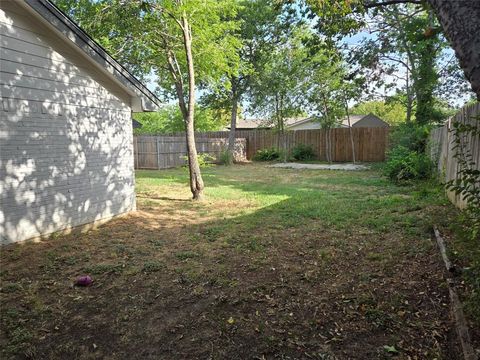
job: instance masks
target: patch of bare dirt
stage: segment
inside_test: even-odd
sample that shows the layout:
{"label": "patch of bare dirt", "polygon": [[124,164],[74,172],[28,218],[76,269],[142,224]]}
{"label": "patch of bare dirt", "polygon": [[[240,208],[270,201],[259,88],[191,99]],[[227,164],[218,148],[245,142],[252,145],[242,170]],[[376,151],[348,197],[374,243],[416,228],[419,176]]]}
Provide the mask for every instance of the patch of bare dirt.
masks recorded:
{"label": "patch of bare dirt", "polygon": [[[309,226],[290,227],[273,224],[252,227],[249,220],[264,211],[229,219],[219,218],[218,211],[233,215],[232,207],[249,209],[250,204],[226,201],[192,204],[181,198],[157,198],[153,195],[147,202],[139,201],[139,211],[127,217],[114,220],[95,231],[54,238],[44,242],[12,245],[2,248],[0,297],[2,317],[0,340],[3,358],[62,359],[435,359],[461,359],[449,312],[448,296],[438,255],[430,238],[414,239],[394,230],[381,233],[329,228],[313,221]],[[94,279],[93,286],[82,288],[72,286],[76,276],[89,273]]]}

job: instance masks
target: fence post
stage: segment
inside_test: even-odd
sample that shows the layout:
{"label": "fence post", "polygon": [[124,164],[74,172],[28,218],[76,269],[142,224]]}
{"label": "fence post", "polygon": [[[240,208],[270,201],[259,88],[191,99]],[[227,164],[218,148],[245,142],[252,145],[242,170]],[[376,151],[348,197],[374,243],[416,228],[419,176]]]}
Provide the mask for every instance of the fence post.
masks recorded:
{"label": "fence post", "polygon": [[156,137],[156,146],[157,162],[157,169],[160,169],[160,158],[159,145],[159,141],[160,141],[159,137]]}
{"label": "fence post", "polygon": [[135,168],[138,169],[139,163],[139,156],[138,151],[139,153],[138,144],[138,138],[136,137],[134,137],[135,145],[134,144],[135,160],[136,164]]}

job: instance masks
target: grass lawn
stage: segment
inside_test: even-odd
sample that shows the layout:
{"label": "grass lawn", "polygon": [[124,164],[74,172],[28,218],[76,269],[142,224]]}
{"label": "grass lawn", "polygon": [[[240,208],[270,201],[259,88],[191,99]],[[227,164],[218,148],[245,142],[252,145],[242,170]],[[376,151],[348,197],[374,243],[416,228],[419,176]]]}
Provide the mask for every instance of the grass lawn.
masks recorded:
{"label": "grass lawn", "polygon": [[[2,312],[0,336],[1,358],[18,357],[69,359],[182,359],[461,359],[449,312],[449,301],[440,258],[431,236],[432,223],[446,226],[454,219],[455,211],[437,187],[427,184],[400,187],[390,184],[374,170],[361,172],[272,169],[259,164],[204,168],[207,200],[198,204],[190,201],[186,169],[137,172],[138,211],[84,234],[57,236],[41,243],[27,243],[8,246],[2,249],[0,302]],[[95,283],[89,288],[72,287],[73,280],[81,274],[92,274]]]}

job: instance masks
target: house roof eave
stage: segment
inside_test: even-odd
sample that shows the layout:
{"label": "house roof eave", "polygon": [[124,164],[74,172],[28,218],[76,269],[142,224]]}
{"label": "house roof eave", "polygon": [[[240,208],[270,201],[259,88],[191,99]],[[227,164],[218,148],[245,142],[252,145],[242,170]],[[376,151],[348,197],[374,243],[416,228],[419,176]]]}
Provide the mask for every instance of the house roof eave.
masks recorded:
{"label": "house roof eave", "polygon": [[65,37],[75,44],[81,50],[118,82],[133,93],[132,108],[133,112],[155,111],[161,106],[161,101],[149,90],[132,74],[123,66],[119,63],[100,45],[95,41],[70,18],[49,0],[24,0],[25,3]]}

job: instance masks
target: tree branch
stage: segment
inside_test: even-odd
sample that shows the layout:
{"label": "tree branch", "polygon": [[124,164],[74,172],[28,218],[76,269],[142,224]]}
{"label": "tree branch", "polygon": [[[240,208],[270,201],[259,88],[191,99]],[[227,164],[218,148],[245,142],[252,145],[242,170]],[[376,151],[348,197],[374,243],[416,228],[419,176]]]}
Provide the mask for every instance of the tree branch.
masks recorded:
{"label": "tree branch", "polygon": [[364,3],[364,7],[367,9],[372,8],[384,6],[398,4],[409,3],[421,5],[423,1],[419,0],[384,0],[386,1],[378,2],[374,2]]}

